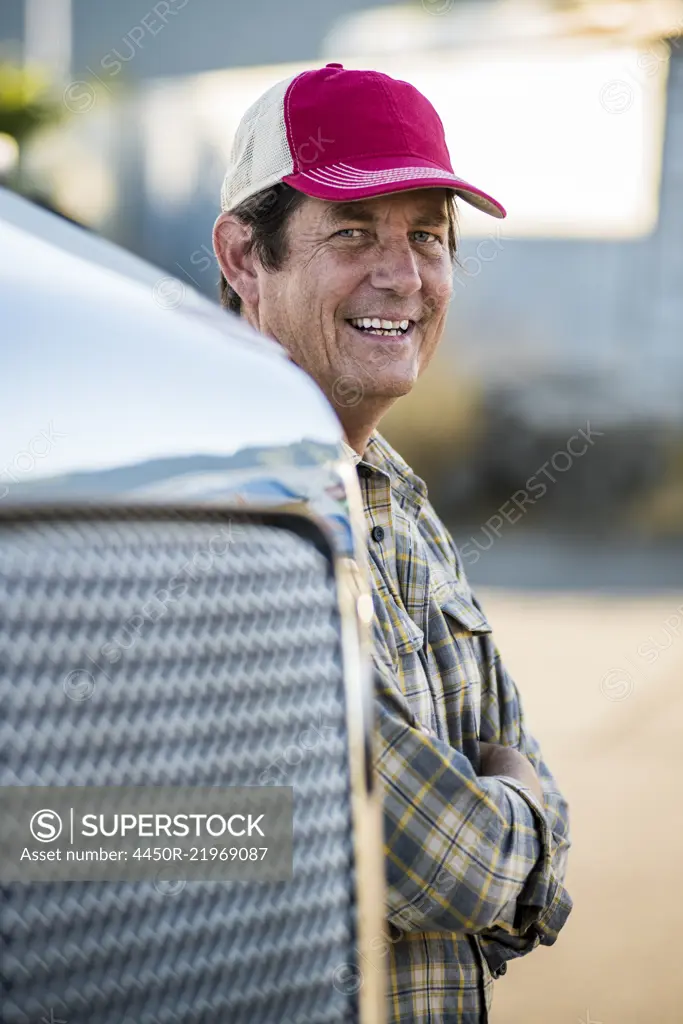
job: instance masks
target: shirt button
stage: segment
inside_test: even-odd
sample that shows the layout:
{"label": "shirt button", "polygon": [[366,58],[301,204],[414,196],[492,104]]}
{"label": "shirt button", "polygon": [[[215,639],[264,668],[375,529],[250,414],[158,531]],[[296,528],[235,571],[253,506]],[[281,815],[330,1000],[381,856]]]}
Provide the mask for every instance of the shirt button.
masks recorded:
{"label": "shirt button", "polygon": [[379,543],[384,539],[385,532],[383,527],[378,525],[373,528],[371,532],[371,536],[373,540]]}

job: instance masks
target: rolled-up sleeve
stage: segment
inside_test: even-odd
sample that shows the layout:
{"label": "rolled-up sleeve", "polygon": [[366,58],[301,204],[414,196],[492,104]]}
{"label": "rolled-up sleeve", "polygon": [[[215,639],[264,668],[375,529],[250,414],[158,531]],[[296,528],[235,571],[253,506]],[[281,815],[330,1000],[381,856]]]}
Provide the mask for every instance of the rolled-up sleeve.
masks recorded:
{"label": "rolled-up sleeve", "polygon": [[376,665],[377,717],[376,770],[383,794],[389,922],[402,931],[444,931],[488,936],[490,943],[507,934],[518,940],[539,930],[558,931],[570,905],[553,867],[554,839],[539,802],[513,780],[478,776],[466,755],[410,723],[385,664]]}

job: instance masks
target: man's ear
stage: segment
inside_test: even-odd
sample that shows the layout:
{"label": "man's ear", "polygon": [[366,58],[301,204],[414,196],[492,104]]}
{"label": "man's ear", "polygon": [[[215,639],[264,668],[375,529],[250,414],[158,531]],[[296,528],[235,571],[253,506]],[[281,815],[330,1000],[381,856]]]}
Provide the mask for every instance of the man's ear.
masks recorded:
{"label": "man's ear", "polygon": [[250,247],[252,229],[230,213],[222,213],[216,220],[213,231],[213,245],[219,265],[227,281],[239,296],[244,306],[254,308],[258,306],[258,279],[256,273],[255,260]]}

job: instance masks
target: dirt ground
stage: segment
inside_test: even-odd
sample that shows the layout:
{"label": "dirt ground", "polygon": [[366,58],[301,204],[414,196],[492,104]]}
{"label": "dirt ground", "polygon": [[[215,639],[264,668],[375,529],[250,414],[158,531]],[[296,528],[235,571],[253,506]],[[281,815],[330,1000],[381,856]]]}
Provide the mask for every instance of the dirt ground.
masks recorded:
{"label": "dirt ground", "polygon": [[506,976],[496,983],[491,1024],[682,1024],[683,1020],[683,798],[683,593],[633,598],[574,594],[531,594],[478,588],[505,662],[520,687],[528,720],[570,804],[573,838],[567,884],[576,906],[557,943],[510,964]]}

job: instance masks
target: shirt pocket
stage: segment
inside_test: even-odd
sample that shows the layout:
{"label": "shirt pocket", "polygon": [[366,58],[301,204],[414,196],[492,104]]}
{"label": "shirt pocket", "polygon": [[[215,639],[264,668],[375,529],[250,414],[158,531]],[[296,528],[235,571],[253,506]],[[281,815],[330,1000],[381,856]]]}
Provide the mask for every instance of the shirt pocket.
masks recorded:
{"label": "shirt pocket", "polygon": [[384,649],[385,660],[389,662],[395,673],[401,674],[402,657],[413,653],[417,654],[424,644],[424,633],[417,625],[385,586],[381,592],[374,586],[372,595],[374,608],[375,642],[381,643]]}
{"label": "shirt pocket", "polygon": [[481,657],[478,638],[492,633],[491,627],[482,611],[475,605],[468,588],[455,578],[443,578],[433,592],[435,619],[430,626],[430,639],[441,636],[450,642],[434,644],[433,648],[443,683],[444,709],[448,723],[448,731],[454,742],[463,749],[469,750],[469,745],[479,736],[481,715],[482,685]]}
{"label": "shirt pocket", "polygon": [[432,588],[433,597],[444,615],[448,619],[452,634],[457,635],[471,636],[488,634],[492,632],[491,626],[483,613],[475,604],[469,588],[455,577],[439,572],[437,578],[438,582]]}
{"label": "shirt pocket", "polygon": [[409,724],[415,724],[431,734],[436,734],[436,718],[432,690],[423,663],[424,632],[415,622],[401,603],[386,590],[381,596],[377,595],[375,607],[377,621],[381,627],[385,653],[390,659],[394,677],[411,716],[415,720]]}

